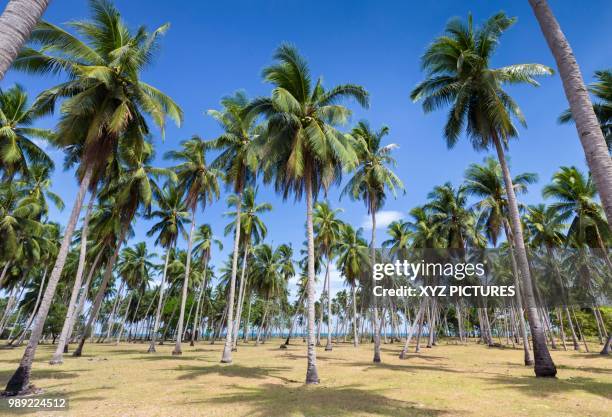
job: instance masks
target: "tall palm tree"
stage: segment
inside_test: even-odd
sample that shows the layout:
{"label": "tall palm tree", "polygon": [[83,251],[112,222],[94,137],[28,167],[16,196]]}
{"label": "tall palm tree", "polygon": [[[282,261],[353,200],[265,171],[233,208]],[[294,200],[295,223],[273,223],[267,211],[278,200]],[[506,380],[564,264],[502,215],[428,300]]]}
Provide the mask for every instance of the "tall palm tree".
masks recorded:
{"label": "tall palm tree", "polygon": [[[399,146],[393,143],[382,147],[382,140],[389,132],[388,127],[384,126],[377,131],[373,130],[366,121],[360,121],[351,133],[355,141],[355,150],[360,164],[342,192],[342,195],[348,195],[351,199],[363,201],[371,218],[372,223],[370,264],[373,268],[376,261],[376,214],[384,205],[388,191],[395,197],[396,191],[405,189],[402,182],[392,169],[396,163],[390,153]],[[380,353],[380,331],[377,302],[375,296],[373,309],[374,327],[374,352],[373,363],[381,362]]]}
{"label": "tall palm tree", "polygon": [[597,188],[599,192],[609,225],[612,224],[612,162],[607,149],[605,138],[592,103],[578,64],[572,49],[546,0],[528,0],[537,19],[543,34],[555,59],[562,81],[564,89],[576,127],[580,141],[584,150],[587,162]]}
{"label": "tall palm tree", "polygon": [[51,0],[10,0],[0,18],[0,82],[5,74],[30,36],[32,31],[49,4]]}
{"label": "tall palm tree", "polygon": [[367,242],[362,238],[361,233],[362,229],[355,230],[350,224],[343,224],[341,230],[341,234],[336,247],[338,254],[338,268],[342,273],[346,281],[351,286],[353,317],[353,343],[356,348],[359,342],[358,336],[357,309],[357,298],[356,289],[359,277],[362,275],[369,261],[367,251]]}
{"label": "tall palm tree", "polygon": [[187,290],[189,286],[188,278],[190,274],[192,252],[193,236],[196,225],[196,210],[199,203],[203,211],[207,205],[219,198],[219,188],[218,179],[220,172],[216,169],[209,167],[206,161],[206,153],[207,143],[197,136],[181,143],[182,149],[178,151],[171,151],[165,154],[166,158],[181,162],[173,169],[177,174],[179,182],[178,187],[184,193],[185,203],[191,214],[191,224],[188,239],[188,246],[186,255],[185,274],[183,285],[176,341],[172,355],[182,355],[181,347],[182,339],[185,304],[187,300]]}
{"label": "tall palm tree", "polygon": [[[607,70],[595,71],[595,78],[599,80],[589,85],[589,92],[601,101],[593,104],[593,109],[596,115],[605,138],[609,151],[612,152],[612,70]],[[567,109],[559,116],[559,123],[567,123],[573,120],[571,110]]]}
{"label": "tall palm tree", "polygon": [[474,213],[467,206],[467,194],[465,186],[461,185],[456,188],[449,183],[445,183],[444,185],[435,187],[428,195],[429,202],[425,204],[424,208],[428,213],[433,224],[437,234],[445,240],[445,247],[456,249],[465,249],[468,242],[478,240],[474,233],[475,229],[474,224]]}
{"label": "tall palm tree", "polygon": [[194,346],[196,339],[197,341],[200,314],[202,307],[203,297],[208,287],[209,277],[209,268],[208,264],[211,257],[212,248],[213,244],[217,246],[220,251],[224,248],[221,241],[214,237],[212,231],[210,224],[204,224],[199,226],[194,235],[194,240],[193,255],[200,261],[203,276],[202,279],[202,284],[199,290],[196,309],[196,314],[194,315],[193,328],[190,345]]}
{"label": "tall palm tree", "polygon": [[[223,111],[209,110],[208,114],[217,120],[223,129],[224,133],[210,143],[211,147],[222,150],[220,154],[214,161],[211,166],[222,171],[225,175],[226,182],[238,196],[236,211],[236,223],[232,261],[232,265],[228,304],[228,323],[232,323],[234,314],[235,285],[238,265],[239,247],[241,229],[240,224],[240,218],[242,194],[245,187],[253,182],[258,164],[255,139],[260,128],[256,124],[257,120],[256,114],[249,114],[244,111],[249,102],[244,92],[237,92],[235,95],[223,98],[221,102]],[[228,330],[221,362],[226,363],[232,363],[232,332]]]}
{"label": "tall palm tree", "polygon": [[447,24],[445,35],[438,38],[428,47],[422,58],[422,66],[427,72],[427,77],[411,92],[411,98],[415,101],[423,100],[423,108],[426,113],[449,105],[451,109],[443,132],[449,148],[455,146],[464,128],[476,151],[495,147],[502,170],[506,191],[511,228],[519,268],[524,284],[525,298],[530,326],[534,342],[535,372],[537,376],[556,376],[556,369],[547,348],[545,337],[536,305],[515,192],[504,151],[510,138],[516,137],[518,133],[513,123],[513,118],[524,126],[525,122],[519,107],[503,88],[506,84],[526,83],[537,85],[535,76],[553,74],[551,69],[541,64],[519,64],[496,68],[490,66],[491,59],[498,45],[501,35],[517,21],[501,12],[491,17],[480,27],[475,28],[470,14],[467,24],[459,19],[453,19]]}
{"label": "tall palm tree", "polygon": [[151,340],[148,350],[149,353],[155,352],[155,345],[157,333],[159,328],[162,311],[164,291],[168,270],[168,266],[171,253],[174,249],[179,235],[186,236],[184,223],[189,217],[188,208],[183,198],[182,192],[175,186],[167,184],[163,189],[155,193],[155,199],[157,207],[150,215],[149,217],[161,219],[147,232],[147,236],[157,235],[154,245],[159,245],[166,250],[165,260],[161,279],[157,309],[153,328],[151,334]]}
{"label": "tall palm tree", "polygon": [[274,86],[271,96],[255,99],[246,109],[247,114],[267,116],[268,130],[262,138],[263,145],[261,153],[266,182],[274,182],[276,191],[286,198],[292,195],[298,200],[305,196],[306,204],[306,227],[308,247],[308,335],[306,384],[315,384],[319,382],[316,365],[315,336],[315,253],[313,223],[313,199],[321,188],[325,189],[340,181],[342,169],[351,168],[356,164],[356,156],[350,144],[350,139],[337,130],[336,126],[347,123],[351,110],[337,103],[343,99],[352,98],[365,107],[369,104],[369,95],[362,87],[350,84],[341,85],[325,90],[321,78],[313,85],[308,64],[294,46],[281,45],[274,55],[276,63],[264,69],[263,74],[265,80]]}
{"label": "tall palm tree", "polygon": [[338,242],[340,237],[342,222],[337,218],[337,214],[341,212],[341,209],[332,209],[328,202],[316,202],[314,209],[313,218],[315,237],[315,245],[317,245],[319,252],[326,258],[325,287],[322,293],[326,294],[326,299],[328,319],[326,351],[332,351],[331,332],[331,303],[330,264],[333,258],[334,250],[335,246]]}
{"label": "tall palm tree", "polygon": [[36,108],[28,105],[28,96],[22,86],[17,85],[7,90],[0,90],[0,170],[5,178],[12,179],[16,172],[28,177],[30,164],[34,163],[51,170],[54,164],[47,154],[36,144],[36,139],[42,139],[48,141],[53,141],[53,132],[48,129],[35,128],[31,125],[43,115]]}
{"label": "tall palm tree", "polygon": [[[246,285],[248,267],[247,260],[250,255],[252,245],[257,245],[264,239],[267,233],[267,228],[265,224],[259,216],[272,210],[272,205],[268,203],[257,203],[257,188],[247,187],[242,194],[242,201],[238,202],[238,195],[232,195],[227,199],[228,206],[237,208],[235,212],[226,213],[226,215],[235,219],[225,227],[225,235],[232,233],[236,234],[235,229],[238,224],[241,228],[240,237],[240,247],[242,247],[243,257],[236,315],[234,322],[227,326],[229,330],[231,325],[231,328],[233,333],[232,337],[233,345],[232,350],[237,350],[237,340],[242,311],[242,307]],[[238,206],[240,206],[240,214],[239,219],[237,216]]]}
{"label": "tall palm tree", "polygon": [[149,34],[143,27],[134,34],[124,23],[119,13],[110,3],[100,0],[89,3],[93,20],[70,23],[85,40],[80,39],[67,31],[49,23],[39,23],[31,33],[31,40],[41,45],[39,50],[28,47],[22,49],[14,64],[15,68],[34,73],[53,73],[64,72],[69,76],[69,80],[42,93],[36,101],[44,109],[51,112],[58,100],[65,99],[61,107],[61,116],[56,133],[57,143],[61,146],[80,148],[78,176],[80,183],[73,208],[67,223],[61,246],[39,309],[38,317],[18,368],[7,384],[6,392],[16,394],[28,390],[31,367],[43,328],[65,261],[85,195],[91,183],[97,178],[122,137],[147,134],[149,130],[144,116],[148,115],[163,131],[166,117],[170,117],[179,125],[182,119],[182,111],[169,97],[154,87],[140,80],[139,74],[153,61],[159,38],[167,29],[167,24]]}
{"label": "tall palm tree", "polygon": [[[500,164],[492,157],[487,157],[482,165],[472,163],[465,172],[465,189],[467,193],[480,199],[475,205],[480,214],[478,221],[484,228],[484,232],[493,245],[497,247],[498,239],[502,229],[505,233],[506,239],[510,243],[512,239],[508,218],[508,204],[505,192],[502,172]],[[517,290],[516,299],[520,313],[519,325],[523,341],[524,361],[525,366],[533,365],[523,313],[523,303],[521,292]],[[528,185],[534,183],[537,179],[537,174],[523,173],[514,177],[512,181],[516,193],[525,193]],[[512,271],[516,288],[520,288],[518,270],[513,246],[509,244]]]}

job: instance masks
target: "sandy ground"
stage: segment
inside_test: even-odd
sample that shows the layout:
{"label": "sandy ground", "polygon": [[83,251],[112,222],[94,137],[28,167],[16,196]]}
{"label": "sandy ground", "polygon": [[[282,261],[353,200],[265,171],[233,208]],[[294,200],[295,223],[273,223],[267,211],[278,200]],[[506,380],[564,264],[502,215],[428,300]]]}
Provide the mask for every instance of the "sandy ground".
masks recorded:
{"label": "sandy ground", "polygon": [[[112,417],[117,416],[318,416],[539,416],[612,416],[612,357],[569,351],[556,351],[552,353],[559,370],[557,379],[535,379],[532,369],[522,366],[522,350],[490,348],[480,345],[461,346],[442,340],[439,345],[403,360],[398,359],[399,343],[382,346],[382,364],[371,364],[372,344],[367,344],[356,349],[350,344],[335,345],[331,353],[318,348],[318,368],[321,384],[307,387],[303,383],[306,368],[305,347],[300,338],[286,350],[278,349],[280,341],[274,340],[259,346],[252,344],[240,345],[231,365],[219,364],[222,343],[201,342],[194,347],[184,346],[184,355],[176,357],[171,356],[172,344],[161,345],[156,354],[147,354],[145,344],[87,345],[82,358],[67,356],[64,365],[47,365],[54,347],[45,344],[38,349],[32,381],[45,391],[43,395],[69,398],[69,411],[19,412],[23,415],[78,416]],[[21,349],[0,349],[0,382],[3,387],[14,370],[22,353]],[[0,410],[1,415],[16,414],[4,408]],[[592,347],[598,353],[598,345]]]}

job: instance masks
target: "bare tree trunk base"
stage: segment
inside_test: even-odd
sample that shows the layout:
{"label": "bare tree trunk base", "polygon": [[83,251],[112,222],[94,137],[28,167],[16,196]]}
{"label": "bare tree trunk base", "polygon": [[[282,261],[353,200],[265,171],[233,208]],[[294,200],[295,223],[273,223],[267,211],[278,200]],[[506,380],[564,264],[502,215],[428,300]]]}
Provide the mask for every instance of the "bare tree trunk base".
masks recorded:
{"label": "bare tree trunk base", "polygon": [[403,360],[407,359],[407,355],[405,354],[408,352],[402,351],[399,355],[399,359]]}
{"label": "bare tree trunk base", "polygon": [[182,355],[182,351],[180,350],[173,350],[172,353],[173,356],[177,356]]}
{"label": "bare tree trunk base", "polygon": [[320,379],[318,377],[318,373],[316,367],[317,366],[309,366],[307,370],[306,380],[306,384],[318,384],[320,383]]}
{"label": "bare tree trunk base", "polygon": [[325,351],[332,351],[332,349],[333,349],[331,344],[327,344],[325,348]]}
{"label": "bare tree trunk base", "polygon": [[279,348],[282,349],[287,349],[287,344],[281,344]]}

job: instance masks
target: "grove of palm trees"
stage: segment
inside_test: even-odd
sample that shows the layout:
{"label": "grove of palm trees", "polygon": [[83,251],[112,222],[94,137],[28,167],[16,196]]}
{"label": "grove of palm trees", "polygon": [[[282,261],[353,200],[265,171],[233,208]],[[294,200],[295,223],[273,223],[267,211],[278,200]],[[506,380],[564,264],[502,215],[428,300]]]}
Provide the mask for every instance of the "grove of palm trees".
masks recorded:
{"label": "grove of palm trees", "polygon": [[[449,2],[445,5],[396,3],[259,2],[171,4],[101,0],[83,2],[8,0],[0,22],[0,414],[134,416],[608,416],[612,407],[612,158],[612,70],[603,49],[612,40],[608,24],[612,9],[606,2],[584,8],[571,2],[532,0],[501,6]],[[452,266],[451,272],[428,272],[429,264]],[[510,292],[469,293],[483,288]],[[410,263],[415,275],[400,273]]]}

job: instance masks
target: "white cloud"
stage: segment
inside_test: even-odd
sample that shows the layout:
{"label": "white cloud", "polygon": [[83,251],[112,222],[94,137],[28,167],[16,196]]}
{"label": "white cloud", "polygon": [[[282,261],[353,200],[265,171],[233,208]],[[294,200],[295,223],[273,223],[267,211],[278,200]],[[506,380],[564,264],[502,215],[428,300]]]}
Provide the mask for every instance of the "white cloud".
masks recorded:
{"label": "white cloud", "polygon": [[[403,213],[399,211],[385,211],[383,210],[376,213],[376,223],[377,229],[386,228],[391,222],[399,220],[404,217]],[[364,215],[361,225],[364,229],[367,229],[371,230],[372,226],[371,215]]]}

